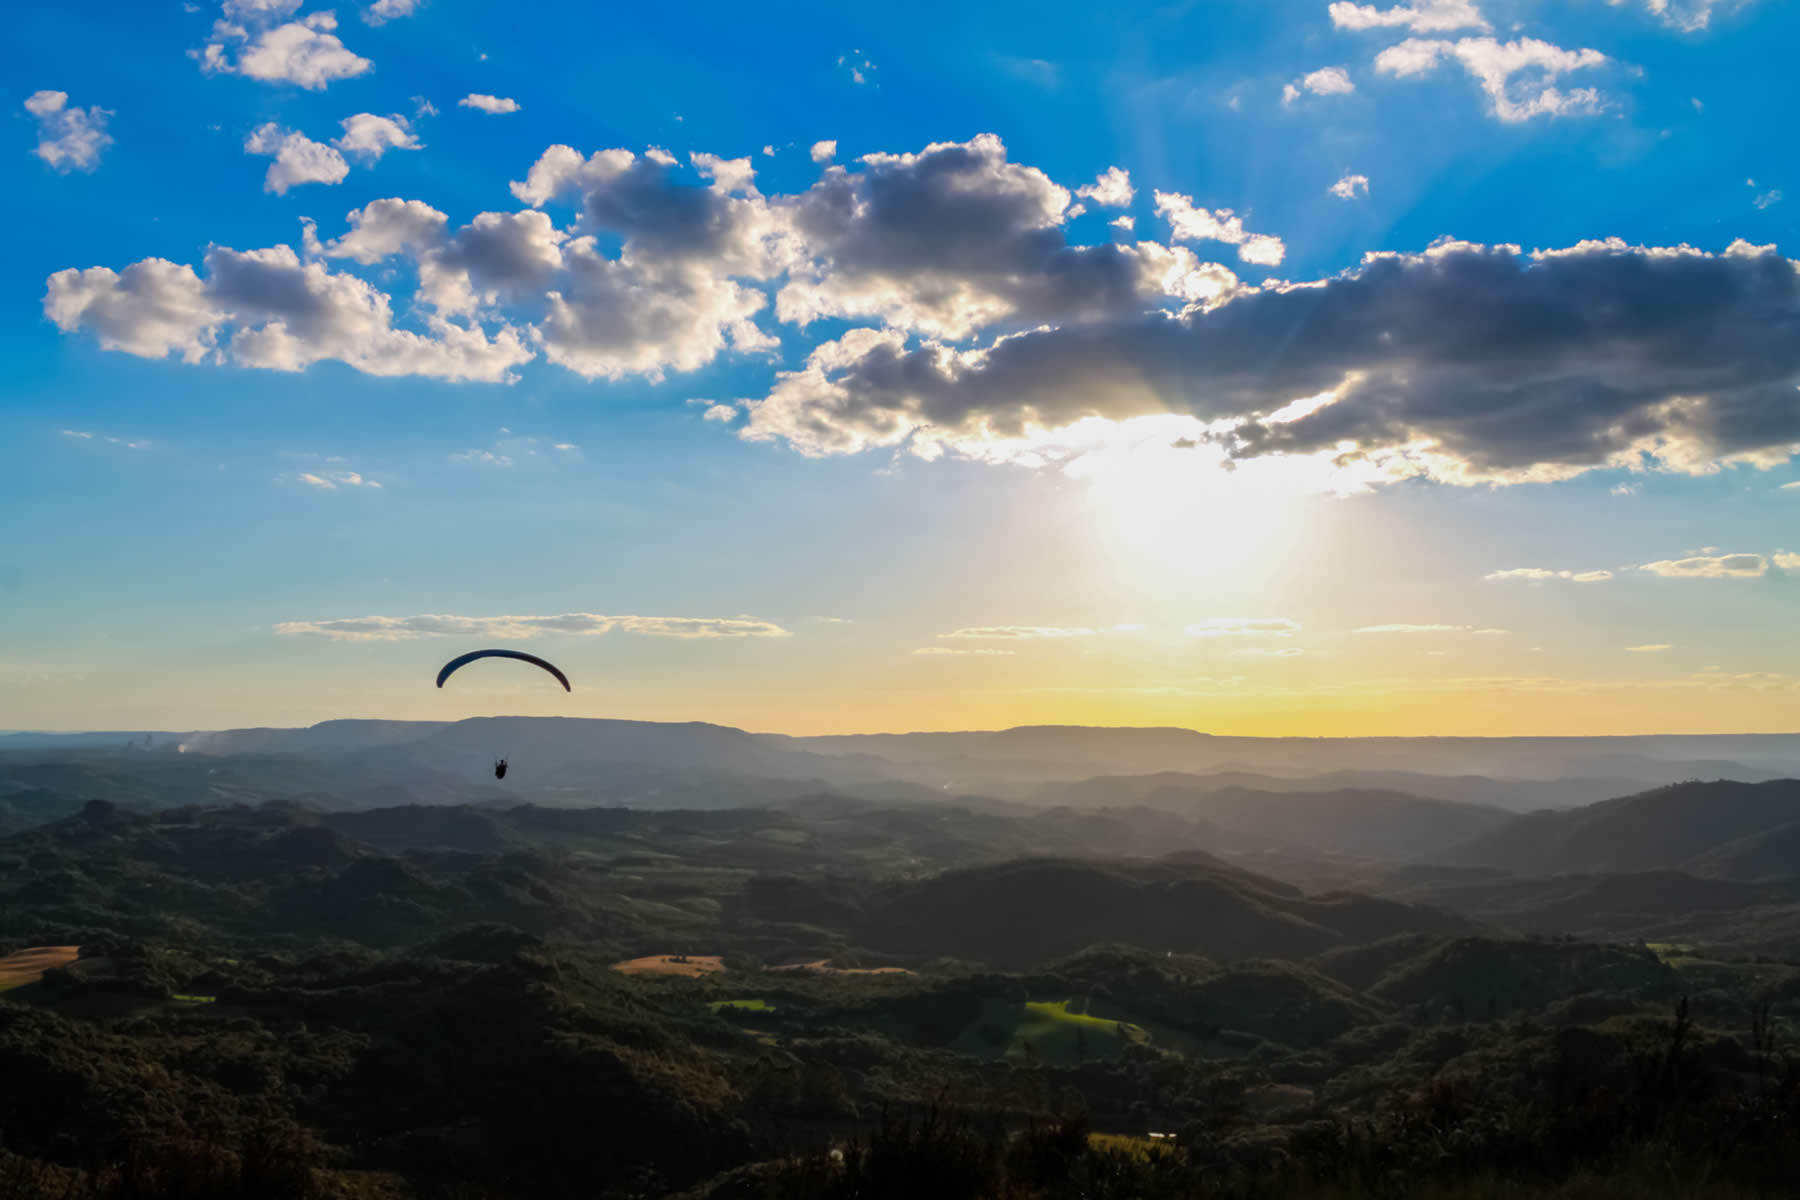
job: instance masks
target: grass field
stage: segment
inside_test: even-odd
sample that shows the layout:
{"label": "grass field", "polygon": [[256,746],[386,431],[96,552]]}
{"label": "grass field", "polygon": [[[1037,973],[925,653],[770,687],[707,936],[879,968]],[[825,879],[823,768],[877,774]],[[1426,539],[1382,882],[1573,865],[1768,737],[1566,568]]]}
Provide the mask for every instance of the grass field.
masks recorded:
{"label": "grass field", "polygon": [[951,1049],[984,1057],[998,1055],[1016,1063],[1037,1062],[1065,1065],[1117,1056],[1128,1045],[1150,1042],[1150,1036],[1137,1024],[1110,1020],[1071,1010],[1082,1005],[1071,1000],[1012,1002],[991,999],[985,1002],[982,1015],[951,1043]]}
{"label": "grass field", "polygon": [[852,968],[841,968],[828,965],[830,960],[823,959],[810,962],[789,964],[767,968],[772,971],[783,972],[815,972],[823,974],[844,975],[907,975],[914,974],[910,969],[899,967]]}
{"label": "grass field", "polygon": [[19,951],[0,959],[0,992],[38,982],[46,970],[67,965],[78,957],[79,945],[36,947]]}
{"label": "grass field", "polygon": [[760,998],[720,1000],[709,1002],[709,1008],[716,1013],[726,1010],[768,1013],[777,1012],[777,1007]]}
{"label": "grass field", "polygon": [[1693,945],[1678,943],[1651,942],[1644,944],[1666,965],[1676,968],[1693,965],[1703,961],[1696,953]]}

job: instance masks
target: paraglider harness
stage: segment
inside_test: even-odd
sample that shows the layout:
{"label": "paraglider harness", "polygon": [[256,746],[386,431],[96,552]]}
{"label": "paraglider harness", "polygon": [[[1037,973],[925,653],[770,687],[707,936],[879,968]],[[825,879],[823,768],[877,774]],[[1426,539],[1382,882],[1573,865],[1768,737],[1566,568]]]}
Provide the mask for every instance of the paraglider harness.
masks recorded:
{"label": "paraglider harness", "polygon": [[504,779],[507,769],[508,764],[506,758],[499,758],[495,760],[494,770],[496,779]]}

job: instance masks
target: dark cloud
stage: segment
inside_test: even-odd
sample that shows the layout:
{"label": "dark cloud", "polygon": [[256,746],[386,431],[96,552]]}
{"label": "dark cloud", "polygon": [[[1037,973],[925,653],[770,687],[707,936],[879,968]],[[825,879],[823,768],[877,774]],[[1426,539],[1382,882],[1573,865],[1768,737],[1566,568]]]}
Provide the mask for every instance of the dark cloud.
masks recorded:
{"label": "dark cloud", "polygon": [[[942,440],[1004,436],[1096,415],[1116,418],[1171,411],[1233,424],[1226,438],[1237,456],[1333,451],[1352,457],[1404,450],[1438,455],[1438,473],[1483,476],[1568,473],[1648,451],[1677,469],[1699,469],[1723,456],[1786,456],[1800,434],[1800,284],[1794,265],[1774,252],[1737,243],[1725,254],[1634,248],[1610,241],[1527,257],[1514,249],[1445,244],[1423,254],[1373,256],[1358,270],[1315,285],[1274,287],[1239,296],[1210,311],[1150,315],[1097,325],[1031,332],[970,355],[873,336],[815,357],[808,370],[787,376],[755,410],[745,436],[786,438],[805,451],[828,453],[901,442],[921,429]],[[1315,397],[1311,411],[1280,410]]]}

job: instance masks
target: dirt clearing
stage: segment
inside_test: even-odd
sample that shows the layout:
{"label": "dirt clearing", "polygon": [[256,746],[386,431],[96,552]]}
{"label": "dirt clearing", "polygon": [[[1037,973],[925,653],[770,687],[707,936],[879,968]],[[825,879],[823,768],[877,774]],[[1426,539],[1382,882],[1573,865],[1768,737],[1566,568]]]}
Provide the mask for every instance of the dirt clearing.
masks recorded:
{"label": "dirt clearing", "polygon": [[649,974],[697,977],[725,970],[720,956],[680,955],[652,955],[613,964],[613,969],[628,974]]}
{"label": "dirt clearing", "polygon": [[72,945],[28,948],[0,958],[0,991],[38,982],[46,970],[67,965],[77,958],[80,947]]}

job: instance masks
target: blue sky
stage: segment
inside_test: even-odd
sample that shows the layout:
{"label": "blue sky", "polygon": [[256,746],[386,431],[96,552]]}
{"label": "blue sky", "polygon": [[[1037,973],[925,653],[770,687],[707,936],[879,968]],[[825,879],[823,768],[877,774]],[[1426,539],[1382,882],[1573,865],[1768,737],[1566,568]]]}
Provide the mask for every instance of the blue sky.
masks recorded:
{"label": "blue sky", "polygon": [[[1800,469],[1800,345],[1788,223],[1800,193],[1784,128],[1800,97],[1786,62],[1800,19],[1778,0],[1193,4],[1156,8],[691,6],[666,12],[389,1],[358,7],[241,0],[226,4],[23,5],[4,55],[10,239],[0,297],[0,505],[0,728],[195,727],[508,711],[710,720],[793,733],[1075,721],[1276,733],[1487,733],[1800,728]],[[453,696],[429,688],[435,664],[474,644],[530,643],[569,667],[571,698],[493,667]]]}

